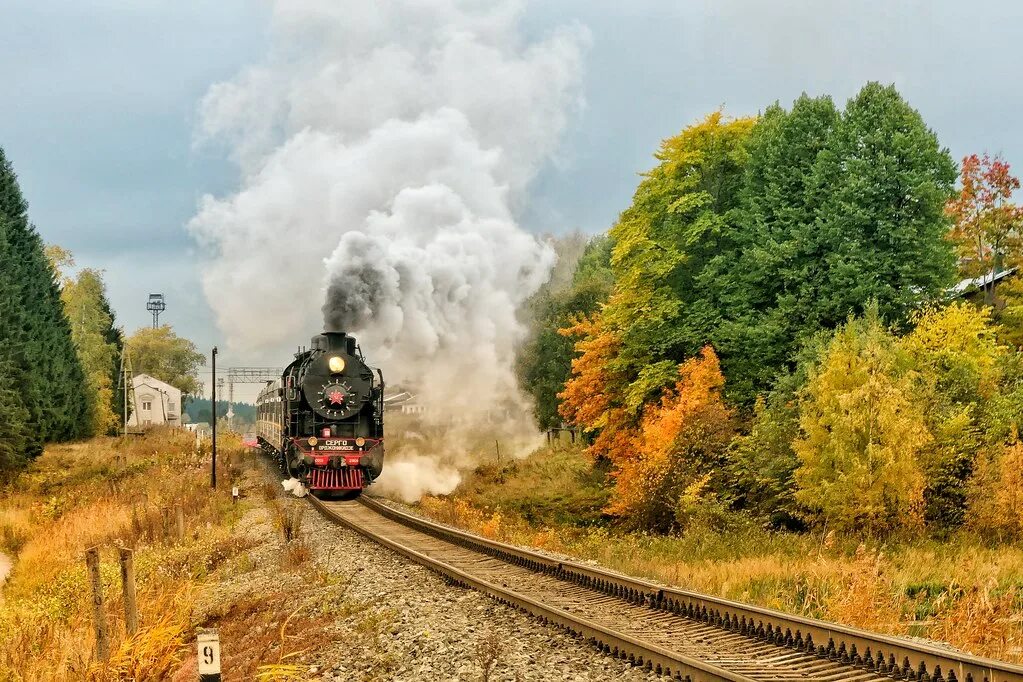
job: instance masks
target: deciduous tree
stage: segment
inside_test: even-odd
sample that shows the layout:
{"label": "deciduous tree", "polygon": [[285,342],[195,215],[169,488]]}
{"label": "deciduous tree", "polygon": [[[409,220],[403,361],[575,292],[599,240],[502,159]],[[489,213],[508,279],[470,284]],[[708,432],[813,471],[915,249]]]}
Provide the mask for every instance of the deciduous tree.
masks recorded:
{"label": "deciduous tree", "polygon": [[101,272],[93,269],[84,269],[74,277],[68,275],[75,264],[71,253],[58,246],[49,246],[47,254],[55,268],[62,276],[61,298],[71,326],[72,336],[78,356],[86,375],[90,409],[89,423],[93,434],[116,433],[120,419],[115,397],[119,369],[121,332],[113,324],[113,316],[107,300]]}
{"label": "deciduous tree", "polygon": [[938,531],[954,530],[964,522],[967,505],[968,482],[973,472],[976,454],[983,444],[979,419],[1000,388],[1002,361],[1005,349],[998,344],[988,308],[980,309],[966,302],[955,302],[947,306],[927,308],[916,315],[914,330],[899,341],[900,345],[908,352],[918,376],[917,401],[924,409],[928,428],[934,440],[921,454],[919,461],[925,475],[925,520]]}
{"label": "deciduous tree", "polygon": [[729,239],[728,214],[735,207],[747,153],[745,145],[755,122],[753,118],[729,119],[719,110],[664,142],[655,156],[660,163],[644,176],[629,207],[610,231],[614,246],[611,262],[616,286],[603,312],[604,323],[620,335],[622,347],[614,363],[629,382],[623,404],[636,416],[647,401],[656,400],[661,389],[674,384],[678,364],[697,354],[712,338],[722,316],[713,285],[708,287],[702,276],[709,263],[723,252],[733,253],[734,248]]}
{"label": "deciduous tree", "polygon": [[922,520],[922,496],[924,481],[917,459],[921,449],[931,441],[922,406],[914,402],[914,386],[909,360],[891,335],[882,326],[876,308],[869,309],[865,318],[851,319],[837,331],[819,367],[812,371],[800,405],[801,436],[792,443],[801,464],[796,472],[797,500],[830,528],[884,533],[895,529],[918,526]]}
{"label": "deciduous tree", "polygon": [[528,310],[531,316],[529,336],[518,353],[517,366],[520,383],[534,398],[534,412],[540,429],[548,429],[560,425],[558,393],[562,391],[571,374],[571,362],[573,355],[573,340],[559,333],[559,329],[570,326],[573,319],[595,313],[598,307],[607,297],[611,289],[610,256],[610,244],[607,236],[600,236],[584,241],[581,236],[574,235],[562,240],[555,240],[555,247],[559,257],[558,266],[551,279],[528,303]]}
{"label": "deciduous tree", "polygon": [[658,404],[646,411],[632,448],[615,453],[612,462],[616,485],[608,511],[635,527],[663,532],[685,525],[685,520],[692,507],[720,488],[721,480],[715,481],[722,469],[724,451],[734,434],[733,413],[723,402],[721,394],[724,381],[716,354],[709,346],[677,368],[677,381],[673,388],[664,392]]}
{"label": "deciduous tree", "polygon": [[163,325],[157,328],[141,328],[126,340],[126,346],[131,358],[135,372],[148,374],[177,388],[186,394],[196,393],[199,387],[198,370],[205,362],[205,356],[198,351],[194,343],[175,334],[169,325]]}
{"label": "deciduous tree", "polygon": [[1011,173],[1009,164],[997,156],[993,158],[986,153],[981,156],[974,154],[964,157],[961,168],[961,192],[948,202],[946,209],[954,222],[950,235],[959,250],[961,270],[970,277],[989,276],[983,287],[986,302],[994,304],[996,284],[994,277],[1002,268],[1019,264],[1023,251],[1023,244],[1019,232],[1023,219],[1023,210],[1010,201],[1013,192],[1020,187],[1020,180]]}

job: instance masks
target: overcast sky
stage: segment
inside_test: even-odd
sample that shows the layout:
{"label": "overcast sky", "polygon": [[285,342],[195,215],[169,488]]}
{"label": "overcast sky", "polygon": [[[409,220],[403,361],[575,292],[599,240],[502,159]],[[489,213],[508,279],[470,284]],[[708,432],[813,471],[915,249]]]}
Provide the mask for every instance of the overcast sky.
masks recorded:
{"label": "overcast sky", "polygon": [[[958,159],[971,152],[1002,153],[1011,164],[1023,166],[1023,134],[1018,123],[1022,95],[1018,87],[1023,3],[1011,2],[774,0],[634,1],[559,0],[526,4],[525,31],[536,37],[572,21],[588,27],[593,39],[585,58],[584,109],[570,122],[559,156],[538,175],[519,221],[534,232],[604,231],[626,205],[658,142],[720,105],[735,115],[755,113],[777,99],[786,104],[801,93],[830,94],[841,104],[867,80],[893,82]],[[6,0],[0,10],[0,144],[13,162],[30,205],[30,215],[45,240],[71,249],[80,265],[103,268],[118,322],[130,332],[151,320],[144,306],[148,292],[165,292],[168,308],[162,319],[206,349],[220,340],[197,279],[197,247],[184,228],[203,194],[224,195],[237,187],[237,170],[213,150],[193,146],[198,101],[212,83],[226,80],[267,53],[268,9],[258,0],[171,2],[167,0]],[[246,363],[240,358],[221,358],[225,365]]]}

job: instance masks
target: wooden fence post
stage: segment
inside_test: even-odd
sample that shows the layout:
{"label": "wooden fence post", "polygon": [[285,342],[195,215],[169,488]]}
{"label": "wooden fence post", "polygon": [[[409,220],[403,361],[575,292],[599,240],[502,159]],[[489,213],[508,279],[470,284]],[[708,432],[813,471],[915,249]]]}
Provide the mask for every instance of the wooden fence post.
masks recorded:
{"label": "wooden fence post", "polygon": [[176,528],[176,534],[179,541],[184,539],[185,533],[185,527],[183,509],[181,504],[175,504]]}
{"label": "wooden fence post", "polygon": [[134,634],[138,628],[138,618],[133,561],[133,551],[125,547],[119,548],[122,585],[126,630],[129,636]]}
{"label": "wooden fence post", "polygon": [[96,653],[99,660],[105,662],[109,660],[110,648],[109,635],[104,605],[100,572],[98,547],[93,547],[86,550],[86,561],[91,585],[96,644]]}

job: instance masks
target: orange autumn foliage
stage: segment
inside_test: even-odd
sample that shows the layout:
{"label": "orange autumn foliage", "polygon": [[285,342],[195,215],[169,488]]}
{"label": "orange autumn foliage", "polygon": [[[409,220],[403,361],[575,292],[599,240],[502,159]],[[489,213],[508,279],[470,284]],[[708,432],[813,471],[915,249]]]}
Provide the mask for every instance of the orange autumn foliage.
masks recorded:
{"label": "orange autumn foliage", "polygon": [[615,459],[632,448],[632,420],[617,400],[624,386],[624,380],[611,367],[621,347],[620,336],[606,325],[599,315],[577,319],[572,326],[559,330],[562,335],[579,338],[574,347],[578,355],[572,362],[572,377],[566,382],[564,391],[559,394],[560,402],[559,413],[570,423],[593,435],[595,439],[587,450],[592,457]]}
{"label": "orange autumn foliage", "polygon": [[733,412],[724,403],[721,396],[724,380],[715,350],[707,345],[700,354],[679,366],[679,378],[673,389],[666,390],[658,404],[647,408],[638,430],[631,438],[630,447],[615,451],[612,457],[616,486],[608,512],[623,518],[631,525],[654,530],[668,531],[685,525],[685,519],[695,506],[707,498],[706,488],[720,468],[723,453],[734,435]]}
{"label": "orange autumn foliage", "polygon": [[621,344],[619,337],[606,328],[599,316],[578,318],[572,326],[559,330],[560,335],[579,338],[574,347],[579,356],[571,361],[572,377],[566,382],[564,391],[559,394],[561,401],[559,411],[566,420],[587,430],[603,427],[606,416],[612,405],[611,394],[607,389],[612,382],[608,365],[617,354]]}

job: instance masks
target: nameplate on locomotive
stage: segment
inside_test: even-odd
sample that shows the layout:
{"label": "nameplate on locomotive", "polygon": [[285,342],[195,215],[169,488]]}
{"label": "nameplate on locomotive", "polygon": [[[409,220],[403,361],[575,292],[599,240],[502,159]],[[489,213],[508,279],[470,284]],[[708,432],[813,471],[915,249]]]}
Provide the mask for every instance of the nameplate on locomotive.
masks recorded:
{"label": "nameplate on locomotive", "polygon": [[348,451],[352,451],[356,449],[354,442],[343,440],[332,440],[328,439],[321,442],[319,449],[322,450]]}

